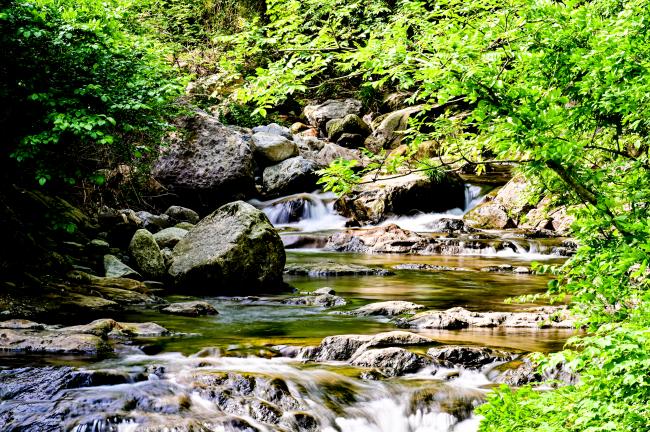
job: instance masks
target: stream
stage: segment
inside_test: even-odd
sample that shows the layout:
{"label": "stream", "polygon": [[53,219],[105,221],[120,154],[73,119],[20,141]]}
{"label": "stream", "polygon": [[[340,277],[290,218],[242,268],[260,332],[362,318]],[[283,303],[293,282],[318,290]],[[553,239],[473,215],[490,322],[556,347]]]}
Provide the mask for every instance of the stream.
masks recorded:
{"label": "stream", "polygon": [[[20,431],[71,430],[76,432],[189,431],[461,432],[477,430],[479,420],[472,413],[493,385],[487,369],[473,370],[426,367],[399,377],[379,377],[364,368],[337,361],[315,362],[277,355],[282,347],[316,346],[327,336],[350,334],[370,335],[396,330],[395,324],[385,317],[348,315],[344,313],[377,301],[405,300],[438,310],[460,306],[471,311],[516,311],[531,305],[503,303],[505,298],[546,291],[546,276],[478,271],[485,267],[502,265],[529,266],[534,259],[560,264],[565,258],[551,254],[552,248],[543,241],[517,238],[518,246],[505,253],[489,249],[485,252],[441,255],[369,254],[340,253],[322,250],[322,242],[307,242],[287,249],[287,264],[333,263],[354,264],[394,271],[392,276],[347,276],[331,277],[285,276],[285,281],[300,293],[330,286],[347,304],[332,308],[281,304],[283,300],[297,295],[291,292],[242,298],[212,297],[201,298],[217,308],[219,315],[196,317],[169,315],[150,310],[131,312],[124,320],[135,322],[153,321],[172,331],[174,336],[143,341],[139,349],[106,358],[2,355],[0,363],[3,367],[33,367],[34,374],[53,383],[71,366],[104,374],[103,384],[87,387],[62,386],[45,398],[37,394],[0,403],[0,417]],[[410,330],[443,344],[487,347],[516,352],[557,352],[573,331],[560,329],[507,329],[497,327],[454,330]],[[345,226],[345,219],[333,212],[333,197],[327,194],[303,194],[266,202],[255,202],[287,238],[298,235],[323,238]],[[454,209],[442,214],[425,214],[393,219],[386,222],[425,233],[431,222],[441,218],[459,218],[483,198],[480,187],[467,186],[465,209]],[[402,264],[424,264],[466,269],[475,271],[433,271],[392,268]],[[193,299],[177,295],[164,298],[171,302]]]}

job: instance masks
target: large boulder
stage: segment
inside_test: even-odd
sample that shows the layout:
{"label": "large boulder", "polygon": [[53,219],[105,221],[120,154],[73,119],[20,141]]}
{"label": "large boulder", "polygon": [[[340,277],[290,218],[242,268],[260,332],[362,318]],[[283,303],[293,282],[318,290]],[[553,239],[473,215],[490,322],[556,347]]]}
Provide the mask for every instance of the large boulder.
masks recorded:
{"label": "large boulder", "polygon": [[253,142],[256,154],[259,156],[261,162],[266,165],[280,162],[298,155],[299,151],[297,144],[281,135],[260,132],[253,135]]}
{"label": "large boulder", "polygon": [[156,280],[160,280],[164,278],[165,274],[165,263],[159,247],[153,235],[147,229],[141,229],[136,231],[129,245],[129,251],[136,265],[142,274],[147,277]]}
{"label": "large boulder", "polygon": [[309,105],[304,108],[304,114],[311,125],[319,129],[324,135],[326,132],[326,125],[330,120],[342,118],[350,114],[361,115],[362,105],[360,101],[353,99],[346,99],[344,100],[328,100],[321,104],[313,105]]}
{"label": "large boulder", "polygon": [[336,209],[345,216],[360,224],[375,224],[380,222],[390,215],[406,215],[415,212],[438,212],[464,206],[464,188],[461,182],[454,178],[450,177],[440,182],[434,182],[419,173],[413,173],[399,177],[390,176],[373,182],[371,178],[366,179],[368,183],[357,185],[351,193],[343,197],[336,202]]}
{"label": "large boulder", "polygon": [[400,145],[404,135],[403,132],[408,129],[409,118],[422,110],[422,106],[414,106],[395,111],[378,118],[374,125],[372,134],[365,140],[365,146],[370,149],[376,151],[383,149],[395,149]]}
{"label": "large boulder", "polygon": [[282,241],[265,214],[249,204],[238,201],[223,206],[202,220],[174,247],[172,264],[168,272],[177,286],[215,293],[222,293],[280,286],[282,275],[286,259]]}
{"label": "large boulder", "polygon": [[275,196],[316,190],[316,182],[318,178],[316,171],[321,167],[313,161],[308,160],[300,156],[296,156],[272,166],[265,168],[263,174],[263,183],[266,194],[270,196]]}
{"label": "large boulder", "polygon": [[235,199],[244,199],[255,195],[254,168],[254,160],[250,133],[243,129],[231,126],[224,126],[213,117],[199,114],[188,120],[182,127],[187,133],[187,138],[179,136],[164,151],[154,167],[153,172],[155,178],[189,204],[194,204],[210,207]]}

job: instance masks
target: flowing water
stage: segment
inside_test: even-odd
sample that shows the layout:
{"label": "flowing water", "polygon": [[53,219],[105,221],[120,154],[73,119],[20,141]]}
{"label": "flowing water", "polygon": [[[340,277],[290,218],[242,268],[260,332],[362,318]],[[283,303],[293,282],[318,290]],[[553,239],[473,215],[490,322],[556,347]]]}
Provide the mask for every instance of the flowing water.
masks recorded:
{"label": "flowing water", "polygon": [[[472,415],[473,408],[483,402],[492,385],[486,371],[452,370],[429,367],[401,377],[378,379],[363,368],[356,368],[340,362],[308,362],[277,356],[278,346],[317,346],[324,337],[342,334],[373,334],[396,329],[387,318],[353,316],[343,313],[375,301],[404,300],[424,305],[427,309],[445,309],[458,306],[474,311],[512,311],[529,305],[503,303],[507,297],[544,292],[548,279],[540,275],[481,272],[481,268],[500,265],[529,266],[532,258],[541,257],[554,264],[564,259],[550,254],[551,246],[509,234],[514,245],[509,254],[492,253],[419,256],[415,255],[368,255],[335,253],[316,248],[288,250],[287,261],[291,264],[324,263],[355,264],[392,270],[392,276],[355,276],[331,277],[285,276],[285,280],[295,291],[249,298],[204,297],[219,311],[218,315],[193,318],[162,314],[152,310],[132,312],[123,319],[137,322],[155,321],[173,332],[174,336],[141,342],[139,354],[125,354],[103,359],[42,357],[0,357],[0,366],[20,366],[72,365],[95,371],[110,371],[129,378],[118,383],[60,390],[48,400],[11,400],[0,403],[0,419],[12,412],[15,430],[47,430],[48,421],[58,422],[62,429],[78,432],[129,431],[305,431],[350,432],[465,432],[477,430],[479,420]],[[414,330],[442,344],[485,346],[519,352],[558,351],[572,332],[566,330],[510,329],[495,328],[470,330]],[[326,194],[301,194],[266,202],[256,202],[276,225],[313,233],[342,228],[346,220],[333,213],[333,197]],[[330,309],[282,304],[283,299],[329,286],[348,304]],[[465,207],[437,215],[423,215],[392,220],[405,228],[420,228],[437,217],[458,217],[482,200],[481,188],[467,186]],[[467,270],[455,271],[394,270],[398,264],[426,264]],[[168,301],[186,300],[183,296],[171,296]]]}

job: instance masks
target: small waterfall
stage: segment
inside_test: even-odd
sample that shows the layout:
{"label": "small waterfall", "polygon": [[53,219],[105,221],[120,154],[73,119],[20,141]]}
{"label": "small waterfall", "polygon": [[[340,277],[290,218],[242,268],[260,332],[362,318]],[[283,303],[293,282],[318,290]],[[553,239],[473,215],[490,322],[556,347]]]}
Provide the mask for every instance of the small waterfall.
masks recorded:
{"label": "small waterfall", "polygon": [[382,226],[396,224],[402,228],[412,231],[421,232],[431,232],[435,222],[441,219],[461,219],[464,215],[482,202],[486,195],[486,190],[479,185],[469,184],[465,184],[464,195],[464,208],[453,208],[441,213],[422,213],[412,216],[403,216],[390,218],[380,224]]}
{"label": "small waterfall", "polygon": [[465,184],[465,203],[463,213],[466,213],[471,210],[478,205],[484,200],[485,195],[484,190],[481,186],[470,184]]}
{"label": "small waterfall", "polygon": [[333,193],[300,193],[267,201],[251,200],[250,204],[262,210],[268,217],[271,223],[276,226],[294,228],[307,232],[336,229],[344,227],[346,219],[336,213],[333,208],[336,197]]}

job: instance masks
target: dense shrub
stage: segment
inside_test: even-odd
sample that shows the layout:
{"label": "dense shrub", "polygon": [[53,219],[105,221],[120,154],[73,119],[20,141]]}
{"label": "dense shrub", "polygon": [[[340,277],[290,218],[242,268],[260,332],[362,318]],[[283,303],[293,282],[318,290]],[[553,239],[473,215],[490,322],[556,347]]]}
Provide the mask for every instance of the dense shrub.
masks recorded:
{"label": "dense shrub", "polygon": [[134,25],[122,0],[105,1],[93,0],[13,0],[0,8],[0,128],[3,132],[2,163],[13,173],[40,183],[73,183],[90,178],[101,184],[104,179],[99,169],[114,168],[120,164],[137,165],[156,152],[162,134],[168,127],[168,120],[179,110],[175,103],[185,85],[166,57],[166,50],[151,38],[126,30]]}

